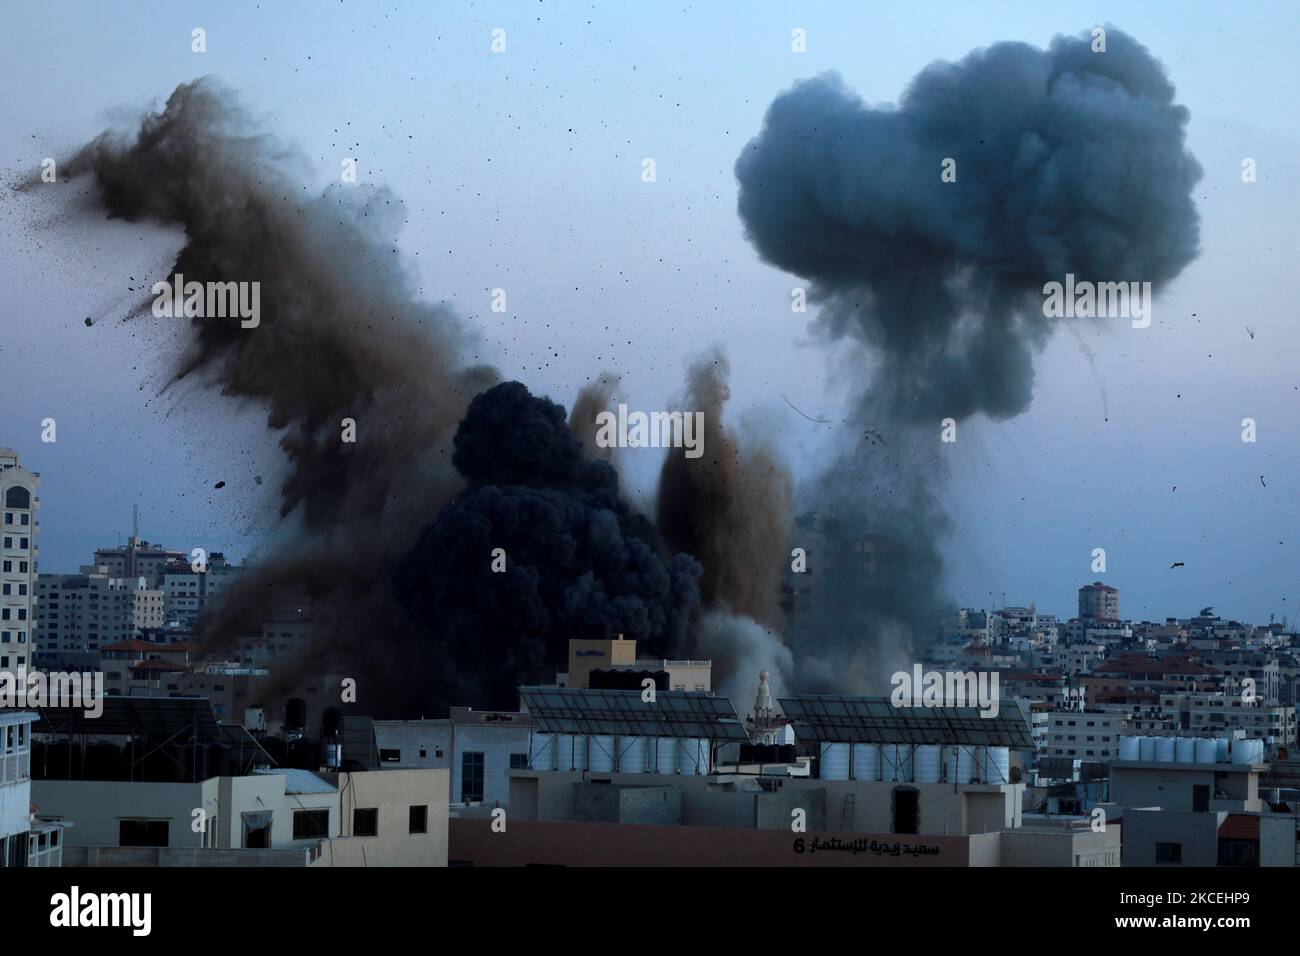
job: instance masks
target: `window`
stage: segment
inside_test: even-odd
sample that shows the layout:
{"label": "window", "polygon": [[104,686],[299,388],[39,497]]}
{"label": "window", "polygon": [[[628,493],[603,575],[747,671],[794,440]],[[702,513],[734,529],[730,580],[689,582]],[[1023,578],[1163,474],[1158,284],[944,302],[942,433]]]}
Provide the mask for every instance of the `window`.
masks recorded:
{"label": "window", "polygon": [[272,812],[263,812],[242,813],[243,843],[243,849],[271,849]]}
{"label": "window", "polygon": [[9,508],[22,509],[26,509],[30,508],[31,500],[30,492],[26,489],[21,487],[12,487],[6,493],[5,506]]}
{"label": "window", "polygon": [[353,815],[353,836],[378,836],[378,808],[356,808]]}
{"label": "window", "polygon": [[427,806],[422,805],[418,806],[410,806],[409,811],[409,833],[414,834],[422,834],[427,833]]}
{"label": "window", "polygon": [[528,755],[524,753],[512,753],[510,756],[510,769],[528,769]]}
{"label": "window", "polygon": [[462,755],[461,782],[461,800],[467,803],[483,801],[484,777],[484,754],[480,752],[467,752]]}
{"label": "window", "polygon": [[380,758],[381,762],[401,762],[401,754],[400,749],[384,749],[380,748]]}
{"label": "window", "polygon": [[9,525],[13,524],[13,512],[5,512],[4,517],[4,524]]}
{"label": "window", "polygon": [[133,820],[119,820],[119,845],[123,847],[169,847],[169,820]]}
{"label": "window", "polygon": [[293,839],[298,840],[328,837],[329,817],[329,809],[314,809],[310,810],[295,810],[293,816]]}
{"label": "window", "polygon": [[1181,843],[1167,843],[1157,842],[1155,847],[1156,853],[1156,863],[1174,864],[1181,863]]}

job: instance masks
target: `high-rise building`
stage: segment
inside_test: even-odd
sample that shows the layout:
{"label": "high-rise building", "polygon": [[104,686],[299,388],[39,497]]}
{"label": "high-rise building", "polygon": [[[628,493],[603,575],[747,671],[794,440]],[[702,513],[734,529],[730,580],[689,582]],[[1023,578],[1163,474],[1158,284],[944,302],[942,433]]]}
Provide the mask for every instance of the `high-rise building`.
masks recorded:
{"label": "high-rise building", "polygon": [[147,587],[152,589],[161,588],[163,581],[163,575],[168,566],[178,563],[190,564],[190,556],[185,552],[166,549],[163,545],[152,544],[133,533],[126,546],[96,549],[94,565],[104,567],[109,578],[130,579],[145,578]]}
{"label": "high-rise building", "polygon": [[1081,587],[1078,592],[1078,618],[1086,624],[1102,622],[1113,622],[1119,620],[1118,607],[1118,589],[1098,582]]}
{"label": "high-rise building", "polygon": [[39,576],[36,614],[38,639],[42,654],[78,653],[97,652],[107,645],[131,639],[142,630],[160,628],[163,624],[164,595],[160,589],[146,587],[146,578],[126,579],[111,577],[103,566],[84,566],[79,574],[43,574]]}
{"label": "high-rise building", "polygon": [[167,624],[177,623],[191,628],[202,611],[233,579],[240,571],[240,567],[228,564],[221,552],[213,552],[202,570],[196,570],[190,561],[179,561],[164,567],[160,586],[166,599],[162,614]]}
{"label": "high-rise building", "polygon": [[0,671],[14,672],[31,667],[35,648],[36,595],[38,549],[37,544],[38,523],[36,517],[39,500],[35,495],[41,476],[22,467],[17,452],[7,448],[0,448],[0,501],[3,505],[0,549]]}

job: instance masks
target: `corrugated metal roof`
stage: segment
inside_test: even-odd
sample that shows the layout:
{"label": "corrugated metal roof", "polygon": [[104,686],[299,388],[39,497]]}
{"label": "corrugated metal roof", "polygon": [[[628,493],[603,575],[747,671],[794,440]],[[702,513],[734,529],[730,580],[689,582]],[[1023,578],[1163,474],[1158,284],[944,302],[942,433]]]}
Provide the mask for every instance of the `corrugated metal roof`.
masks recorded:
{"label": "corrugated metal roof", "polygon": [[39,714],[32,711],[10,711],[0,710],[0,726],[23,723],[33,722],[39,718]]}
{"label": "corrugated metal roof", "polygon": [[332,793],[338,790],[336,786],[313,772],[308,770],[291,768],[270,768],[268,769],[258,769],[253,772],[258,775],[279,774],[285,776],[285,792],[289,794],[304,794],[315,793],[319,794]]}

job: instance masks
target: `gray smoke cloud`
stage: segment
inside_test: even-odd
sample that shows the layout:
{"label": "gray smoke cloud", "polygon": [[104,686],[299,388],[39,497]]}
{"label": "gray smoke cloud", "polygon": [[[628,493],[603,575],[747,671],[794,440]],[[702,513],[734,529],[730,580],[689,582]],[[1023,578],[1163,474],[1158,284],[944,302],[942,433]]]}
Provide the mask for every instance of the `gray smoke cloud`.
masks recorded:
{"label": "gray smoke cloud", "polygon": [[743,715],[752,707],[761,671],[769,671],[769,685],[774,696],[796,690],[792,683],[795,670],[793,655],[783,642],[779,632],[742,615],[732,614],[724,607],[704,611],[697,622],[695,634],[695,651],[701,658],[713,661],[712,689],[720,695],[731,699],[738,712]]}
{"label": "gray smoke cloud", "polygon": [[[772,102],[761,130],[736,160],[740,213],[749,239],[767,262],[807,280],[820,312],[816,326],[829,339],[851,339],[878,362],[874,373],[864,366],[844,451],[800,502],[818,515],[794,537],[815,532],[820,558],[809,549],[815,582],[797,601],[791,633],[797,656],[870,656],[886,630],[889,648],[925,639],[944,602],[942,547],[948,524],[941,502],[946,475],[938,445],[941,419],[1008,418],[1027,409],[1034,389],[1033,357],[1052,332],[1043,312],[1043,285],[1073,272],[1079,280],[1149,282],[1157,290],[1197,255],[1200,225],[1190,194],[1202,171],[1185,147],[1186,108],[1174,102],[1174,89],[1160,64],[1134,38],[1110,27],[1104,52],[1093,52],[1088,36],[1056,38],[1045,51],[1022,43],[999,43],[953,63],[931,63],[908,85],[897,107],[870,107],[832,73],[799,83]],[[955,183],[941,180],[942,163],[955,159]],[[827,685],[844,685],[831,668],[823,668]],[[862,541],[876,558],[864,563]]]}

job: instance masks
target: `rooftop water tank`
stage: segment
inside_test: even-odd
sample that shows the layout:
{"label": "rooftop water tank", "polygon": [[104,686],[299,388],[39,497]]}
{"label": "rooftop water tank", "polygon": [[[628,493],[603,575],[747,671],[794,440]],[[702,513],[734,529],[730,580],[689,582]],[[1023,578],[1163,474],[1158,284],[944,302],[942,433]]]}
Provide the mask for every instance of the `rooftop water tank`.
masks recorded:
{"label": "rooftop water tank", "polygon": [[618,767],[621,772],[641,773],[647,770],[648,738],[641,736],[619,737],[617,748],[618,758]]}
{"label": "rooftop water tank", "polygon": [[1191,763],[1195,762],[1195,754],[1196,738],[1180,737],[1175,740],[1176,756],[1177,763]]}
{"label": "rooftop water tank", "polygon": [[1136,761],[1140,760],[1140,737],[1121,737],[1119,744],[1119,759],[1125,761]]}
{"label": "rooftop water tank", "polygon": [[1176,756],[1176,743],[1174,738],[1170,737],[1158,737],[1156,740],[1156,762],[1175,762]]}
{"label": "rooftop water tank", "polygon": [[553,770],[556,765],[556,739],[550,734],[538,733],[533,735],[530,765],[534,770]]}
{"label": "rooftop water tank", "polygon": [[920,745],[915,748],[915,781],[919,783],[936,783],[940,781],[941,767],[941,747],[934,745]]}
{"label": "rooftop water tank", "polygon": [[1197,738],[1195,745],[1195,763],[1214,763],[1216,760],[1216,752],[1217,748],[1215,738]]}
{"label": "rooftop water tank", "polygon": [[654,768],[657,773],[664,774],[674,773],[678,768],[679,747],[677,739],[669,737],[654,738]]}
{"label": "rooftop water tank", "polygon": [[873,744],[864,744],[858,743],[852,745],[852,779],[875,781],[880,779],[880,766],[881,762],[879,745]]}
{"label": "rooftop water tank", "polygon": [[882,746],[882,779],[886,781],[907,782],[912,781],[912,745],[887,744]]}
{"label": "rooftop water tank", "polygon": [[1157,742],[1159,738],[1152,736],[1143,736],[1139,738],[1140,756],[1140,761],[1151,762],[1156,761]]}
{"label": "rooftop water tank", "polygon": [[981,753],[980,776],[981,782],[993,784],[1010,783],[1009,748],[1005,747],[985,747]]}
{"label": "rooftop water tank", "polygon": [[701,738],[680,738],[680,770],[681,774],[700,775],[706,775],[709,771],[709,741]]}
{"label": "rooftop water tank", "polygon": [[609,735],[593,735],[588,738],[588,769],[593,772],[612,772],[614,764],[614,738]]}
{"label": "rooftop water tank", "polygon": [[823,742],[820,747],[820,757],[819,766],[821,779],[832,780],[849,780],[849,745],[845,743],[837,743]]}

